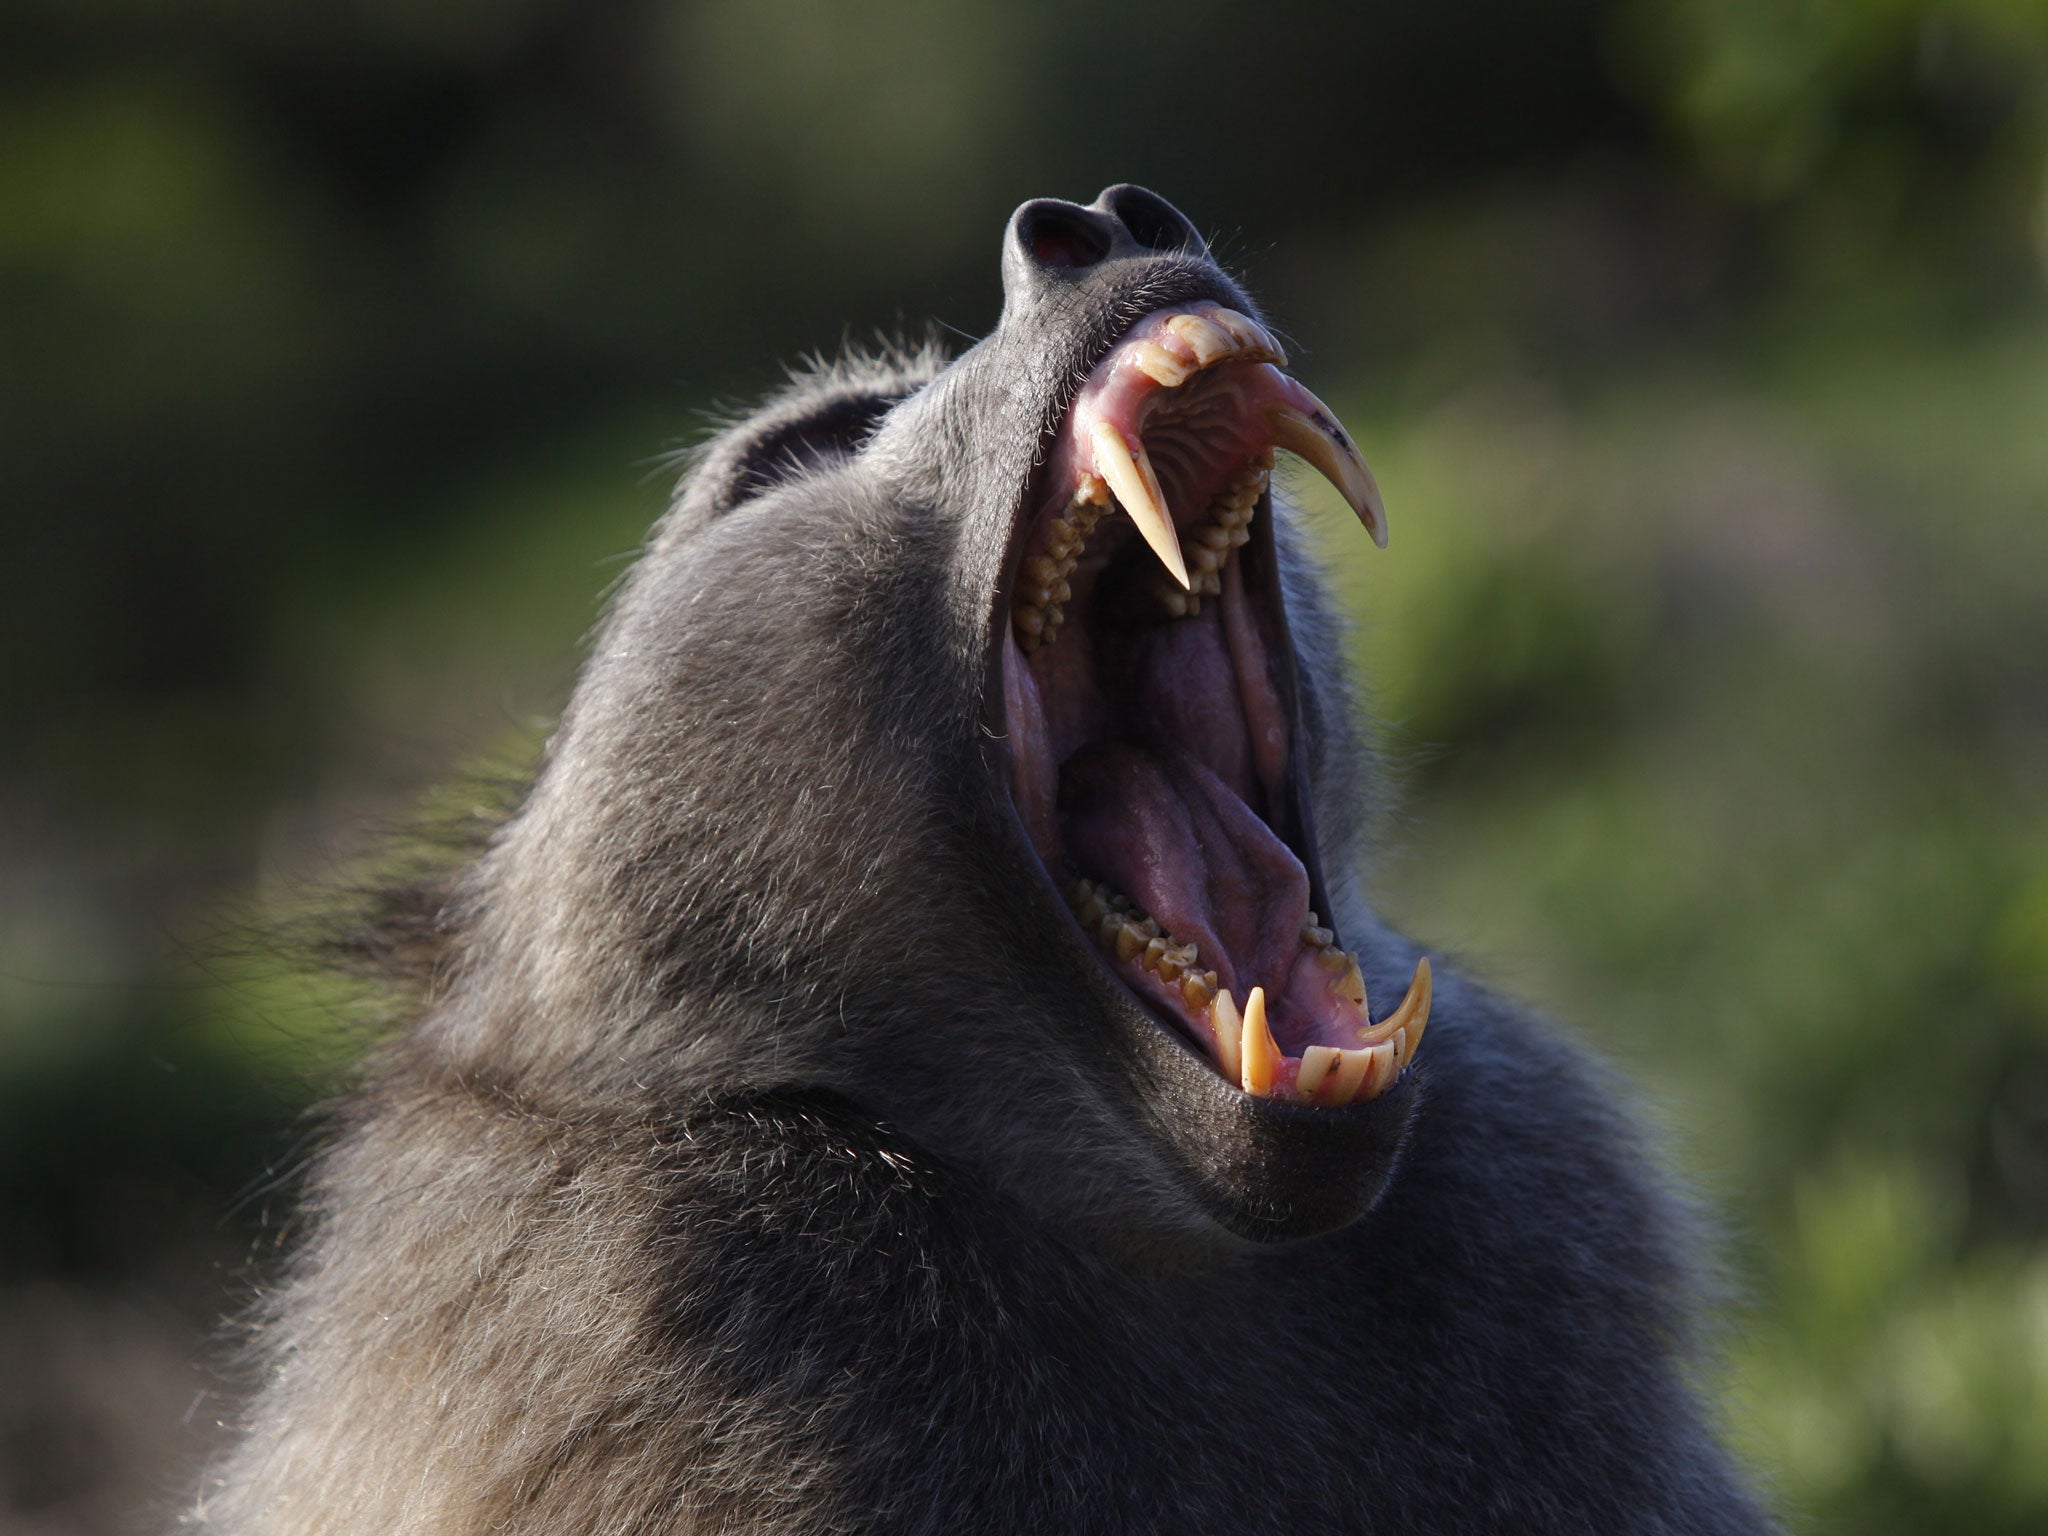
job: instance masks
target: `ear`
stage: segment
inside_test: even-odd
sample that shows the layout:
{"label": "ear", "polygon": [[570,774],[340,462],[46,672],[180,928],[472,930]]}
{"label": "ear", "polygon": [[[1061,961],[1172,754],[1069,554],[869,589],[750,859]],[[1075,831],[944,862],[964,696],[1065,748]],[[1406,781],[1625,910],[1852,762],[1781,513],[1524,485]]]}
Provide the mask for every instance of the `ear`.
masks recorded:
{"label": "ear", "polygon": [[891,350],[875,356],[850,356],[794,375],[789,385],[739,424],[729,428],[687,456],[689,466],[663,533],[667,537],[686,536],[770,488],[852,457],[889,409],[937,376],[946,359],[936,346],[929,343],[914,350]]}

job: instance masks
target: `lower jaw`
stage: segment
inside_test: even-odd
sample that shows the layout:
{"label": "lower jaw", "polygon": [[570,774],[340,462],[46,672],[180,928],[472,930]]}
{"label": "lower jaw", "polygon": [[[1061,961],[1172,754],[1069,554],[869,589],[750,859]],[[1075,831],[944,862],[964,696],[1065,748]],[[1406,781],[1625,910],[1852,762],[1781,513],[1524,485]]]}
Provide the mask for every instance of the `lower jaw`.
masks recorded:
{"label": "lower jaw", "polygon": [[1128,898],[1097,881],[1077,877],[1065,891],[1070,910],[1127,988],[1207,1054],[1219,1074],[1253,1096],[1334,1109],[1375,1099],[1392,1086],[1416,1055],[1430,1013],[1432,986],[1430,961],[1421,959],[1403,1001],[1377,1023],[1370,1018],[1362,975],[1356,958],[1336,945],[1333,934],[1310,911],[1286,990],[1291,997],[1303,986],[1320,989],[1338,1004],[1317,1022],[1324,1039],[1288,1050],[1275,1038],[1265,987],[1252,985],[1242,1004],[1212,969],[1202,968],[1197,947],[1174,939]]}

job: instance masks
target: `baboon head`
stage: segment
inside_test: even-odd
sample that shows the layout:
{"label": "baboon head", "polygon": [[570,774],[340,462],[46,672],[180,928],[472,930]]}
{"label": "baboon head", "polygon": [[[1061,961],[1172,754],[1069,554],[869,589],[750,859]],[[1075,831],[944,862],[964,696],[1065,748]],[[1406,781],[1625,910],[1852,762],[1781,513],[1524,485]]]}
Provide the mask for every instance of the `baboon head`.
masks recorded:
{"label": "baboon head", "polygon": [[674,1097],[760,1089],[825,1090],[874,1109],[929,1149],[1104,1241],[1169,1249],[1304,1237],[1360,1218],[1388,1180],[1418,1093],[1411,1060],[1430,1006],[1428,972],[1349,895],[1353,825],[1365,764],[1351,732],[1331,622],[1291,515],[1270,484],[1276,449],[1330,478],[1380,543],[1385,521],[1370,473],[1333,415],[1288,374],[1283,349],[1183,215],[1149,191],[1118,185],[1087,206],[1041,199],[1017,209],[1003,237],[1004,313],[992,334],[949,362],[929,349],[820,367],[703,448],[608,621],[529,800],[476,869],[440,1029],[503,1062],[548,1060],[594,1092]]}

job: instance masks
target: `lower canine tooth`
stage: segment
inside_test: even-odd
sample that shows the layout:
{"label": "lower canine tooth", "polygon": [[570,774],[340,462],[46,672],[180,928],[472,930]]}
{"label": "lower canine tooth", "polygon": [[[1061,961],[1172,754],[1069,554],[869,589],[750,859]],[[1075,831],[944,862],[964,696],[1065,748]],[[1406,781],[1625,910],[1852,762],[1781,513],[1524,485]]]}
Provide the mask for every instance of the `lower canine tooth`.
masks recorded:
{"label": "lower canine tooth", "polygon": [[1380,1040],[1391,1040],[1397,1032],[1405,1032],[1406,1045],[1401,1058],[1402,1066],[1414,1058],[1430,1015],[1433,993],[1433,978],[1429,960],[1426,956],[1419,959],[1409,988],[1402,1001],[1388,1017],[1373,1027],[1372,1034]]}
{"label": "lower canine tooth", "polygon": [[1267,1021],[1264,988],[1255,986],[1250,993],[1244,1012],[1242,1037],[1240,1082],[1245,1092],[1262,1097],[1270,1096],[1282,1057]]}

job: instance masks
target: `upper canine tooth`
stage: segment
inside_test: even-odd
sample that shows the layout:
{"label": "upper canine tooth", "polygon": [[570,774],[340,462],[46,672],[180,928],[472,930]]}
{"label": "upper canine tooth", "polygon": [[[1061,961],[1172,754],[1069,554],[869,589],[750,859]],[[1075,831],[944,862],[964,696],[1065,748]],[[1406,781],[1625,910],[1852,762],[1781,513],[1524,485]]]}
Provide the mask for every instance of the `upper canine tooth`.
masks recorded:
{"label": "upper canine tooth", "polygon": [[1246,1092],[1261,1097],[1270,1096],[1282,1057],[1267,1021],[1264,987],[1254,986],[1244,1009],[1241,1054],[1240,1084]]}
{"label": "upper canine tooth", "polygon": [[1381,493],[1369,468],[1333,414],[1317,400],[1312,414],[1275,401],[1262,410],[1278,446],[1303,457],[1339,491],[1380,548],[1387,544],[1387,521]]}
{"label": "upper canine tooth", "polygon": [[1222,327],[1197,314],[1186,313],[1172,316],[1167,323],[1167,329],[1194,350],[1198,367],[1204,368],[1221,359],[1234,355],[1238,349],[1236,339]]}
{"label": "upper canine tooth", "polygon": [[1169,388],[1176,388],[1195,372],[1195,367],[1165,348],[1153,342],[1141,341],[1131,345],[1128,354],[1133,365],[1154,381]]}
{"label": "upper canine tooth", "polygon": [[1192,586],[1170,515],[1141,443],[1134,454],[1120,430],[1108,421],[1096,421],[1092,430],[1095,464],[1145,540],[1184,591]]}

